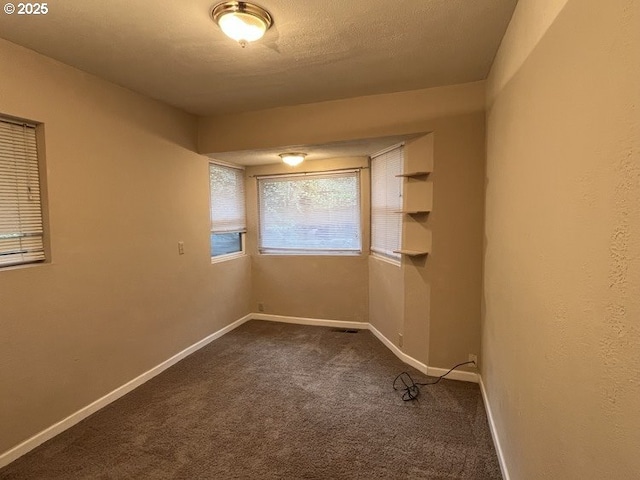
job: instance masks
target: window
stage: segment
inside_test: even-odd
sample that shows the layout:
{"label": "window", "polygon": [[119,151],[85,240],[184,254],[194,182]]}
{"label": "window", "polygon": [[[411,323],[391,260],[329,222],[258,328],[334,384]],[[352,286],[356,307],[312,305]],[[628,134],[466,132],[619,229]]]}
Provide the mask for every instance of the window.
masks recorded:
{"label": "window", "polygon": [[244,171],[240,169],[219,164],[210,163],[210,189],[211,233],[210,241],[212,257],[220,257],[240,254],[244,252],[244,234],[246,230]]}
{"label": "window", "polygon": [[347,171],[265,177],[258,178],[258,187],[260,218],[260,228],[259,245],[261,253],[304,254],[353,254],[361,252],[360,205],[359,172],[355,170]]}
{"label": "window", "polygon": [[0,118],[0,267],[30,263],[45,260],[43,237],[43,223],[41,201],[38,157],[35,125],[20,123],[7,119]]}
{"label": "window", "polygon": [[394,260],[399,261],[401,255],[393,252],[400,249],[401,243],[402,213],[398,213],[402,208],[402,178],[395,177],[403,172],[403,147],[399,146],[373,157],[371,163],[371,209],[372,253]]}

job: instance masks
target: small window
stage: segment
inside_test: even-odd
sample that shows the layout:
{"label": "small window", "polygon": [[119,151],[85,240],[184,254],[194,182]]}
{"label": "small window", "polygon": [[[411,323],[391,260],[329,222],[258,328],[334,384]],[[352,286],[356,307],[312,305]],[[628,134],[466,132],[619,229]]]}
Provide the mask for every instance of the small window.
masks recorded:
{"label": "small window", "polygon": [[399,146],[371,158],[371,250],[374,255],[378,255],[399,262],[401,255],[393,252],[399,250],[401,245],[402,214],[398,213],[402,208],[402,178],[395,177],[403,172],[403,147]]}
{"label": "small window", "polygon": [[361,234],[359,172],[355,170],[347,171],[265,177],[258,179],[260,222],[259,247],[261,253],[314,255],[321,254],[357,254],[361,252]]}
{"label": "small window", "polygon": [[210,163],[210,190],[211,234],[210,239],[211,257],[220,258],[227,256],[234,256],[244,253],[244,237],[246,230],[244,170],[214,163]]}
{"label": "small window", "polygon": [[40,187],[39,168],[35,125],[0,118],[0,267],[44,261],[45,257],[43,238],[43,222]]}

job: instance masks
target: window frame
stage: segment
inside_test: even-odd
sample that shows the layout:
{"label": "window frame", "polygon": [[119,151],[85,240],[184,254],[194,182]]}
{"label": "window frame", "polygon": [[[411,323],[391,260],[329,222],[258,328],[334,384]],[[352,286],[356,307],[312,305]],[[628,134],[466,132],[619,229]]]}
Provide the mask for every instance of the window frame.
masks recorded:
{"label": "window frame", "polygon": [[246,256],[246,232],[237,232],[240,234],[241,250],[237,252],[233,252],[219,255],[211,257],[211,263],[214,264],[241,257]]}
{"label": "window frame", "polygon": [[46,159],[46,155],[44,139],[44,124],[40,122],[0,113],[0,121],[11,124],[24,127],[32,128],[34,132],[34,140],[36,169],[38,177],[38,186],[40,222],[41,232],[42,258],[18,262],[12,262],[4,265],[0,265],[0,271],[8,271],[18,269],[38,267],[51,264],[52,258],[49,234],[49,217],[47,197],[48,198]]}
{"label": "window frame", "polygon": [[[236,232],[218,232],[218,234],[233,233],[238,233],[240,236],[240,243],[241,247],[240,251],[217,255],[210,255],[210,259],[211,264],[215,264],[242,257],[247,256],[246,243],[246,238],[247,230],[246,226],[247,220],[246,197],[246,185],[244,185],[243,192],[243,203],[245,211],[244,214],[245,225],[244,230]],[[217,160],[210,159],[208,163],[209,179],[209,198],[210,202],[209,207],[209,212],[210,220],[211,222],[212,202],[212,197],[210,176],[211,172],[211,166],[214,165],[225,168],[238,170],[242,172],[243,181],[244,183],[244,174],[245,168],[244,166],[236,165]],[[210,254],[212,249],[211,240],[211,236],[217,234],[210,227],[209,238],[209,250]]]}
{"label": "window frame", "polygon": [[[363,234],[363,200],[362,177],[361,173],[362,167],[351,167],[349,168],[291,173],[282,173],[268,174],[256,176],[257,228],[257,251],[259,255],[272,256],[300,256],[309,257],[313,256],[328,257],[352,257],[364,255],[363,246],[364,241]],[[341,249],[323,249],[287,248],[264,248],[262,245],[262,228],[263,224],[262,207],[262,195],[260,183],[263,180],[301,177],[326,176],[347,174],[348,173],[353,173],[356,180],[356,196],[357,204],[356,208],[357,214],[358,244],[357,250]]]}
{"label": "window frame", "polygon": [[[403,142],[384,149],[370,156],[370,195],[371,199],[370,204],[370,248],[369,255],[377,259],[389,263],[395,266],[401,267],[402,263],[402,254],[387,254],[374,250],[374,217],[373,213],[374,207],[374,199],[373,187],[374,183],[373,172],[373,162],[379,157],[398,149],[401,150],[400,157],[400,175],[404,170],[404,151],[405,143]],[[404,197],[404,179],[400,177],[398,180],[399,185],[400,201],[397,207],[400,211],[403,209]],[[404,219],[402,213],[398,213],[399,225],[398,235],[399,239],[398,249],[402,248],[403,227]],[[387,204],[384,208],[391,208]]]}

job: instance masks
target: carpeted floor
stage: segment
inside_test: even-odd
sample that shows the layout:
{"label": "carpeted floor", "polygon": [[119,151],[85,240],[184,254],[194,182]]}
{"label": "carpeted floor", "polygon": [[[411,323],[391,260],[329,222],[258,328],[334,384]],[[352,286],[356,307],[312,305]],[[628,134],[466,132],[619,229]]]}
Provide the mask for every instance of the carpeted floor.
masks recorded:
{"label": "carpeted floor", "polygon": [[405,403],[391,387],[395,375],[407,369],[418,382],[426,378],[400,361],[368,331],[353,333],[334,332],[329,328],[251,321],[217,340],[119,400],[1,470],[0,479],[339,479],[450,479],[479,480],[501,478],[478,385],[448,380],[423,389],[418,402]]}

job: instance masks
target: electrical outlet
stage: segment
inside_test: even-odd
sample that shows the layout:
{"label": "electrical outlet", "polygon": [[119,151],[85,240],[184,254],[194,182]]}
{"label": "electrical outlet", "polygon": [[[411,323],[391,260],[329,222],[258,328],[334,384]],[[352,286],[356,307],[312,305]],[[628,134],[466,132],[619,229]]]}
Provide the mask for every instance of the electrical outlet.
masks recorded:
{"label": "electrical outlet", "polygon": [[398,343],[399,347],[402,347],[403,345],[403,335],[404,334],[400,333],[398,335]]}
{"label": "electrical outlet", "polygon": [[184,255],[184,242],[182,241],[178,241],[178,251],[179,255]]}
{"label": "electrical outlet", "polygon": [[261,302],[257,304],[258,312],[264,312],[264,304]]}
{"label": "electrical outlet", "polygon": [[474,362],[476,369],[478,366],[478,362],[477,355],[475,354],[469,354],[468,357],[468,361],[473,362]]}

